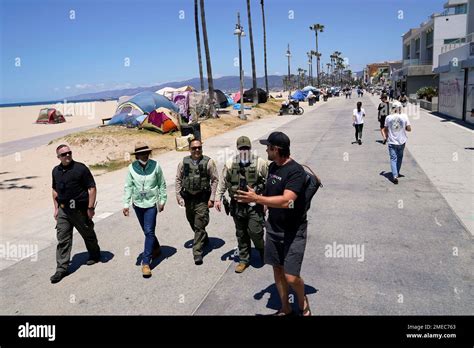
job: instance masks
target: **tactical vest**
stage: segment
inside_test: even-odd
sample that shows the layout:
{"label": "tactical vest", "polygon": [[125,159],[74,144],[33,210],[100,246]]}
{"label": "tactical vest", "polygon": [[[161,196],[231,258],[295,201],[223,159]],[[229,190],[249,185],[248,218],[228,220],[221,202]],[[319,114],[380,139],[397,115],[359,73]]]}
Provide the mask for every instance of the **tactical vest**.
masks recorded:
{"label": "tactical vest", "polygon": [[201,192],[206,191],[210,191],[210,179],[207,168],[210,158],[204,155],[197,165],[193,164],[191,156],[186,156],[183,161],[183,189],[188,193],[194,195]]}
{"label": "tactical vest", "polygon": [[[231,199],[239,188],[240,179],[241,175],[240,172],[241,170],[239,156],[236,156],[232,162],[232,166],[230,169],[230,180],[227,181],[227,188],[229,192]],[[245,171],[245,176],[248,186],[254,187],[258,180],[258,175],[257,164],[258,157],[253,155],[252,154],[250,164],[244,167]]]}

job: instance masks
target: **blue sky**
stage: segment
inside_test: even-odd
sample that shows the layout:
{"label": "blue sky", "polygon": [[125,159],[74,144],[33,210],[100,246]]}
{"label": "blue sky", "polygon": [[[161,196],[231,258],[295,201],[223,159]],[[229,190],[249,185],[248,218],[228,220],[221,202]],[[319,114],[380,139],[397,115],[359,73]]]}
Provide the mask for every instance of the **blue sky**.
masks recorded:
{"label": "blue sky", "polygon": [[[197,53],[194,29],[194,0],[0,0],[1,58],[1,78],[0,103],[53,99],[102,90],[151,85],[198,77]],[[289,42],[292,53],[292,70],[298,67],[307,68],[306,52],[315,47],[314,33],[307,28],[314,23],[325,24],[325,31],[320,34],[319,46],[323,64],[328,63],[331,52],[338,50],[347,58],[353,71],[360,71],[368,62],[401,59],[401,35],[412,27],[416,27],[432,13],[442,11],[444,0],[265,0],[267,34],[268,74],[287,74],[286,46]],[[238,56],[237,40],[233,34],[237,11],[241,11],[241,22],[248,34],[246,0],[205,0],[208,33],[214,77],[238,75],[238,67],[234,67],[234,58]],[[254,41],[256,53],[257,76],[263,76],[263,39],[260,0],[251,0]],[[251,74],[249,35],[243,39],[244,70],[246,74]],[[131,66],[124,66],[128,57]]]}

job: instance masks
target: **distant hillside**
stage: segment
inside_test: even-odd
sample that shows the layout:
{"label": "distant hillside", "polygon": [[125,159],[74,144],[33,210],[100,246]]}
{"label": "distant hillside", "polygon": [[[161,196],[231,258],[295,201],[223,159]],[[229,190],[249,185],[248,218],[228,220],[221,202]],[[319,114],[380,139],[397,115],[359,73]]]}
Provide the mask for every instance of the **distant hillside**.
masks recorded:
{"label": "distant hillside", "polygon": [[[194,78],[189,80],[176,82],[170,82],[159,85],[148,87],[141,87],[125,89],[113,90],[82,94],[64,98],[69,101],[89,99],[115,99],[125,95],[133,95],[143,91],[156,91],[164,87],[171,87],[175,88],[188,85],[200,90],[200,78]],[[214,88],[219,89],[225,92],[233,92],[240,89],[239,76],[227,76],[215,79],[214,80]],[[283,89],[283,80],[282,76],[274,75],[269,75],[268,77],[269,89]],[[244,77],[244,90],[248,89],[252,87],[252,79],[249,77]],[[264,89],[265,84],[263,76],[257,79],[257,86]],[[207,90],[207,80],[205,77],[205,87]]]}

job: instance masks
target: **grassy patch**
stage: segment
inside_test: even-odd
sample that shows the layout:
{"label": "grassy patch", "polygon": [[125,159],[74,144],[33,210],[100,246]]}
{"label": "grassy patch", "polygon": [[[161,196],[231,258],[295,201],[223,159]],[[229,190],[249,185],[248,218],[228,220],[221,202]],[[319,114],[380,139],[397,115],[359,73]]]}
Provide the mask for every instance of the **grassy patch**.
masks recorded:
{"label": "grassy patch", "polygon": [[109,172],[121,169],[128,166],[130,163],[130,161],[118,160],[112,160],[107,162],[95,164],[89,166],[91,170],[105,172]]}

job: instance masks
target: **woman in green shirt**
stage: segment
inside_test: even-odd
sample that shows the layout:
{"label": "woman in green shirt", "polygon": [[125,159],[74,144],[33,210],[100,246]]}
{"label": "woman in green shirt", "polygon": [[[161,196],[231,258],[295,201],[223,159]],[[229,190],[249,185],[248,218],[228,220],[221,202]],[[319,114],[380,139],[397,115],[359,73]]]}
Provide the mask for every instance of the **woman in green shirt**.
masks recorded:
{"label": "woman in green shirt", "polygon": [[163,211],[167,199],[166,184],[161,168],[157,162],[149,158],[152,150],[145,143],[137,143],[132,154],[136,156],[136,160],[129,165],[125,185],[123,214],[128,217],[130,204],[132,204],[142,229],[145,235],[145,239],[142,266],[142,272],[144,277],[150,277],[151,273],[150,264],[152,259],[158,257],[160,253],[160,245],[155,234],[156,221],[157,213]]}

